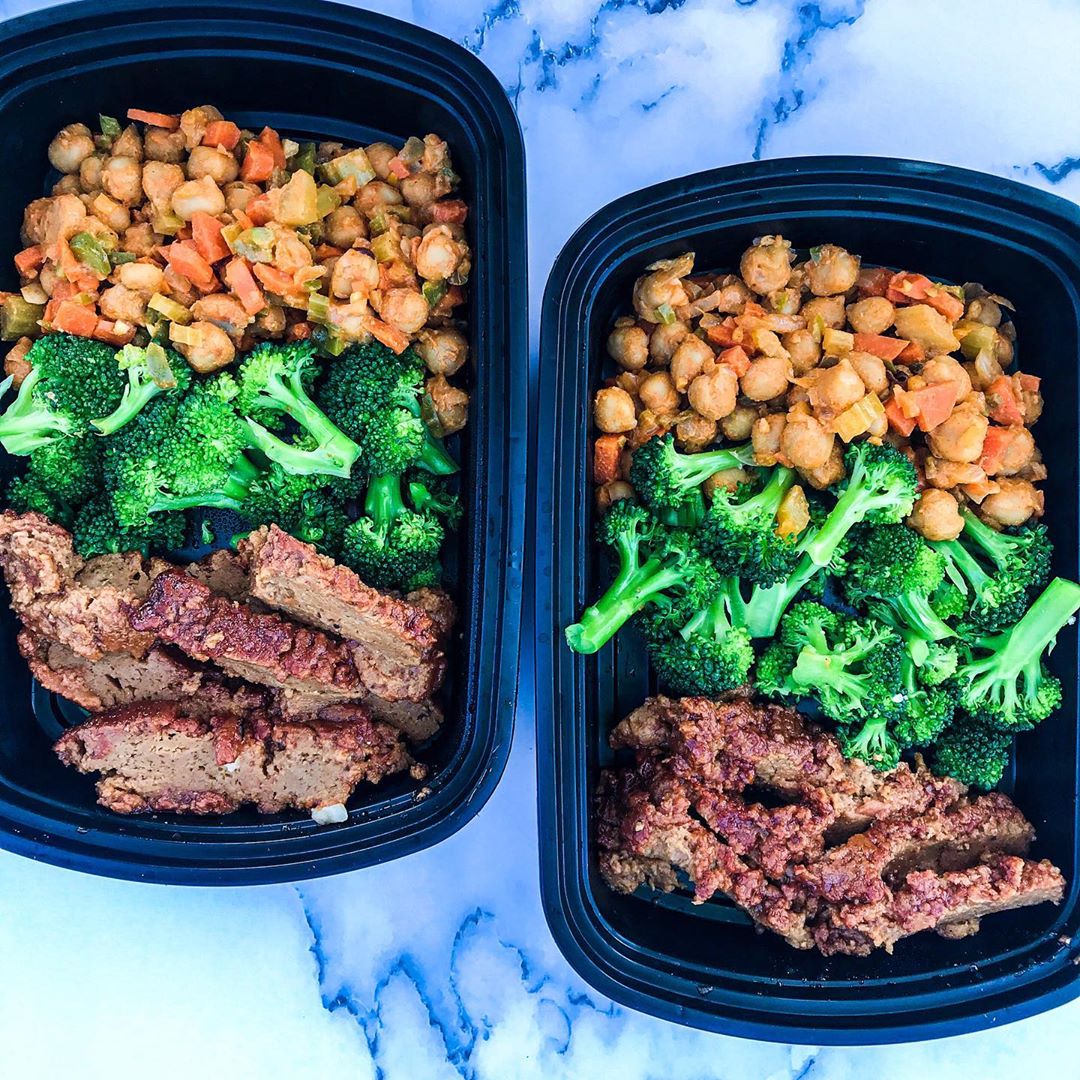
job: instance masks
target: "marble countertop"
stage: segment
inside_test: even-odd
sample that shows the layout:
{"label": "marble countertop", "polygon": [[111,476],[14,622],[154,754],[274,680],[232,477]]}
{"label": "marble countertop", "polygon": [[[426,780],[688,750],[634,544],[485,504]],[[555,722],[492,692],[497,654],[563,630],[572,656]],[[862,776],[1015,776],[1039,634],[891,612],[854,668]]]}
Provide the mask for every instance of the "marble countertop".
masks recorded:
{"label": "marble countertop", "polygon": [[[15,1078],[229,1077],[412,1080],[619,1077],[623,1080],[775,1080],[933,1077],[1076,1075],[1080,1002],[997,1031],[925,1044],[867,1049],[825,1049],[758,1044],[683,1029],[616,1006],[583,985],[562,959],[547,931],[538,899],[533,718],[526,678],[510,764],[494,796],[475,820],[439,847],[382,867],[303,885],[240,890],[165,888],[94,879],[0,853],[0,1033],[5,1074]],[[516,106],[527,143],[534,343],[539,301],[551,261],[577,224],[616,195],[666,178],[751,158],[818,153],[864,153],[924,158],[998,173],[1080,200],[1080,5],[1073,0],[843,0],[491,0],[372,0],[369,6],[460,40],[494,70]],[[32,0],[0,0],[0,18],[48,5]]]}

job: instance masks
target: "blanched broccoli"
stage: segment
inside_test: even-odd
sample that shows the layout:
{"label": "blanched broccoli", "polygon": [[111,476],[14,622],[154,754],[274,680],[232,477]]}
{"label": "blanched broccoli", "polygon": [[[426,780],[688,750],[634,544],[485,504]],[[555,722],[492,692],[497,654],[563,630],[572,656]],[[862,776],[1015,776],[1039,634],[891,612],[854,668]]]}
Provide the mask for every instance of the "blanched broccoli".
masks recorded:
{"label": "blanched broccoli", "polygon": [[647,505],[655,511],[676,510],[688,499],[692,497],[710,476],[720,471],[753,463],[753,447],[748,443],[735,448],[684,454],[675,449],[673,436],[669,434],[651,438],[634,451],[630,473],[630,482]]}
{"label": "blanched broccoli", "polygon": [[[360,453],[360,447],[325,415],[307,392],[318,366],[311,342],[280,343],[266,342],[253,349],[242,362],[237,375],[238,389],[236,408],[246,420],[252,445],[291,473],[348,477]],[[264,421],[272,423],[279,417],[287,417],[298,426],[302,439],[291,441],[271,431]]]}
{"label": "blanched broccoli", "polygon": [[[65,334],[50,334],[36,340],[25,358],[32,365],[14,399],[0,416],[0,444],[10,453],[22,456],[61,437],[85,433],[94,419],[112,412],[119,405],[125,383],[115,358],[115,350],[101,342]],[[11,385],[13,380],[10,376],[0,384],[0,397]]]}
{"label": "blanched broccoli", "polygon": [[129,422],[157,395],[174,391],[185,392],[191,384],[191,370],[183,358],[171,350],[166,350],[158,343],[152,343],[143,348],[129,343],[116,354],[116,361],[121,371],[126,373],[127,379],[119,405],[112,413],[92,421],[93,427],[104,435],[110,435]]}
{"label": "blanched broccoli", "polygon": [[318,476],[290,474],[273,461],[267,469],[250,482],[240,513],[254,525],[273,523],[297,538],[313,545],[324,553],[336,558],[340,553],[345,530],[349,523],[343,502]]}
{"label": "blanched broccoli", "polygon": [[908,656],[902,659],[903,685],[903,702],[901,711],[894,721],[893,732],[897,742],[904,748],[927,746],[934,742],[952,719],[956,708],[956,692],[953,684],[948,682],[931,685],[922,681],[923,669],[917,668],[913,660]]}
{"label": "blanched broccoli", "polygon": [[837,730],[837,738],[844,756],[861,759],[878,771],[890,771],[898,765],[902,749],[890,729],[888,718],[882,715],[871,715],[861,724],[842,724]]}
{"label": "blanched broccoli", "polygon": [[987,525],[966,507],[960,511],[964,521],[963,537],[980,550],[999,572],[1019,579],[1026,589],[1041,589],[1049,579],[1053,552],[1046,528],[1040,524],[1028,524],[1015,528],[998,531]]}
{"label": "blanched broccoli", "polygon": [[930,763],[935,774],[951,776],[972,787],[989,790],[995,787],[1001,780],[1008,762],[1013,739],[1012,734],[985,725],[967,717],[958,717],[941,735],[932,749]]}
{"label": "blanched broccoli", "polygon": [[110,500],[106,494],[101,494],[86,503],[75,516],[72,531],[75,549],[84,559],[99,555],[137,550],[147,555],[153,552],[168,552],[182,547],[185,539],[186,523],[184,513],[175,511],[155,514],[151,520],[133,527],[125,525],[118,520]]}
{"label": "blanched broccoli", "polygon": [[88,436],[60,439],[41,445],[30,453],[26,474],[14,478],[8,485],[7,493],[8,505],[20,512],[33,510],[44,514],[57,523],[69,527],[77,509],[100,490],[102,482],[102,445],[100,440]]}
{"label": "blanched broccoli", "polygon": [[983,724],[1010,732],[1029,729],[1049,715],[1061,703],[1062,689],[1059,680],[1049,674],[1042,661],[1043,652],[1052,647],[1060,631],[1080,609],[1080,585],[1057,577],[1046,588],[1019,622],[1002,633],[985,636],[970,643],[970,656],[957,672],[961,707]]}
{"label": "blanched broccoli", "polygon": [[460,523],[463,512],[460,498],[448,490],[444,482],[432,475],[417,472],[411,479],[407,479],[408,496],[413,508],[419,512],[431,512],[440,516],[450,529],[456,529]]}

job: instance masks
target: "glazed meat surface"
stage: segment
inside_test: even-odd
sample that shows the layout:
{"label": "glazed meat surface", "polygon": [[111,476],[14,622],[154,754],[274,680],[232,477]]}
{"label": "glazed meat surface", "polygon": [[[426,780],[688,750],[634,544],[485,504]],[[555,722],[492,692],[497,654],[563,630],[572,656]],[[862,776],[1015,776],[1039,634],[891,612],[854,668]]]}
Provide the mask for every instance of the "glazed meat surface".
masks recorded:
{"label": "glazed meat surface", "polygon": [[603,772],[598,797],[601,871],[611,888],[628,893],[645,884],[667,892],[679,886],[680,875],[691,883],[696,903],[724,893],[762,926],[779,934],[795,947],[864,956],[876,948],[891,950],[899,939],[928,928],[953,937],[974,932],[982,915],[1062,898],[1064,880],[1052,864],[1025,859],[1035,831],[1005,795],[970,796],[957,781],[933,776],[920,762],[877,773],[858,760],[844,759],[835,740],[788,709],[734,701],[652,698],[618,725],[610,738],[613,748],[634,751],[634,763]]}
{"label": "glazed meat surface", "polygon": [[263,814],[292,808],[312,809],[346,802],[360,782],[377,783],[386,776],[407,769],[412,763],[397,733],[356,708],[347,721],[337,723],[280,721],[256,712],[244,718],[217,714],[207,719],[191,714],[186,704],[173,701],[138,704],[107,711],[64,733],[54,747],[61,760],[85,773],[100,773],[97,787],[100,803],[120,813],[173,812],[200,814],[228,813],[245,804],[254,804]]}

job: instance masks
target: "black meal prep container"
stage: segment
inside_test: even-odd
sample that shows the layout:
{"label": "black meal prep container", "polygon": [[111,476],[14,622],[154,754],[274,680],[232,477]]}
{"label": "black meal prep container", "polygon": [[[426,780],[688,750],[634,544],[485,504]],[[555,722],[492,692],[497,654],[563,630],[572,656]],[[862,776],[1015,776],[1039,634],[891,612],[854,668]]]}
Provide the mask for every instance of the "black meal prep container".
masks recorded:
{"label": "black meal prep container", "polygon": [[469,304],[471,418],[454,450],[462,464],[461,488],[468,507],[457,550],[449,558],[460,620],[451,648],[446,724],[420,756],[433,770],[425,786],[398,777],[356,793],[347,823],[321,828],[301,813],[262,818],[250,810],[216,820],[164,815],[124,818],[96,805],[92,780],[59,765],[49,745],[73,716],[32,684],[15,644],[16,623],[5,602],[0,620],[0,680],[6,700],[0,730],[0,847],[84,871],[142,880],[198,884],[262,883],[331,874],[415,852],[450,835],[478,812],[502,774],[511,742],[519,653],[526,438],[526,279],[523,147],[516,119],[498,82],[473,55],[440,37],[398,21],[343,6],[299,0],[189,0],[179,8],[142,1],[111,0],[48,9],[0,25],[0,157],[9,164],[0,177],[0,287],[16,287],[11,266],[24,205],[48,190],[46,147],[57,130],[73,121],[95,122],[99,112],[122,117],[129,106],[174,112],[208,101],[245,126],[269,124],[291,136],[337,139],[354,144],[436,131],[448,140],[470,209],[468,226],[475,264]]}
{"label": "black meal prep container", "polygon": [[746,917],[724,900],[694,907],[684,895],[617,895],[604,885],[597,870],[592,801],[600,769],[613,760],[605,739],[611,727],[653,691],[644,651],[628,638],[586,659],[565,647],[561,631],[606,584],[593,536],[593,487],[590,474],[591,398],[606,369],[604,342],[615,316],[629,311],[632,282],[652,260],[694,250],[699,270],[732,268],[755,235],[782,233],[798,248],[831,241],[861,254],[867,264],[911,268],[948,281],[980,281],[1015,302],[1021,367],[1045,378],[1046,409],[1036,431],[1049,466],[1046,520],[1056,544],[1056,574],[1077,576],[1078,358],[1080,347],[1080,213],[1071,203],[1015,183],[942,165],[869,158],[822,157],[761,162],[697,174],[623,197],[597,213],[568,242],[549,277],[542,315],[538,491],[537,653],[539,796],[543,903],[551,929],[570,962],[590,984],[621,1003],[677,1022],[755,1039],[838,1044],[889,1042],[958,1034],[1027,1016],[1076,997],[1080,972],[1078,831],[1077,638],[1075,627],[1064,630],[1050,664],[1064,682],[1064,704],[1037,732],[1020,737],[1011,793],[1039,832],[1033,853],[1060,865],[1069,883],[1064,903],[987,917],[978,936],[954,942],[926,933],[899,943],[894,954],[857,959],[794,951],[775,935],[756,933]]}

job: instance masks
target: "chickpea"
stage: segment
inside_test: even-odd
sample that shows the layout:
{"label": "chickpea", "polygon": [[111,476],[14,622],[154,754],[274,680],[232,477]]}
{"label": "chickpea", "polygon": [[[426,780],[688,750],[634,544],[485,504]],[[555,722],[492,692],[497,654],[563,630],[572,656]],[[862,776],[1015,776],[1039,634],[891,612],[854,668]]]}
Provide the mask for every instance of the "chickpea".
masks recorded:
{"label": "chickpea", "polygon": [[122,250],[136,254],[140,258],[150,256],[154,251],[156,244],[155,236],[152,226],[146,222],[130,226],[124,233],[122,240]]}
{"label": "chickpea", "polygon": [[42,267],[39,274],[38,281],[47,296],[52,297],[56,286],[60,280],[57,270],[51,263],[46,262]]}
{"label": "chickpea", "polygon": [[41,243],[43,241],[46,218],[52,203],[51,198],[39,198],[30,202],[24,210],[21,231],[21,236],[24,242],[28,245]]}
{"label": "chickpea", "polygon": [[194,214],[201,211],[216,217],[225,211],[225,197],[213,179],[207,176],[197,180],[188,180],[177,187],[171,196],[171,209],[183,220],[190,221]]}
{"label": "chickpea", "polygon": [[812,293],[820,297],[830,297],[841,293],[845,293],[855,285],[859,272],[860,260],[841,247],[826,243],[816,250],[805,267],[807,282]]}
{"label": "chickpea", "polygon": [[[252,200],[262,193],[257,185],[240,181],[235,181],[225,185],[223,191],[225,198],[227,211],[234,214],[238,211],[244,211]],[[144,188],[146,183],[144,172]]]}
{"label": "chickpea", "polygon": [[649,338],[649,358],[655,366],[667,366],[670,362],[677,347],[690,332],[689,325],[682,321],[676,321],[670,324],[656,324],[653,328]]}
{"label": "chickpea", "polygon": [[432,174],[424,172],[418,172],[404,178],[399,183],[399,189],[406,204],[414,208],[425,216],[439,195],[435,178]]}
{"label": "chickpea", "polygon": [[952,325],[947,318],[928,305],[919,303],[904,307],[897,308],[894,321],[898,336],[921,345],[929,358],[956,351],[960,344],[953,332]]}
{"label": "chickpea", "polygon": [[927,484],[935,488],[949,489],[965,484],[978,483],[986,479],[986,474],[976,462],[953,462],[937,458],[932,455],[927,455],[923,463],[923,471]]}
{"label": "chickpea", "polygon": [[737,401],[738,380],[733,370],[728,365],[717,365],[713,370],[694,379],[688,389],[688,397],[691,407],[699,414],[709,419],[720,420],[727,416],[735,409]]}
{"label": "chickpea", "polygon": [[12,386],[16,391],[33,368],[26,358],[33,344],[33,340],[28,337],[21,337],[5,355],[4,366],[4,375],[12,377]]}
{"label": "chickpea", "polygon": [[425,389],[433,405],[435,413],[442,435],[449,436],[463,429],[467,425],[469,396],[467,392],[450,384],[442,374],[430,377],[425,384]]}
{"label": "chickpea", "polygon": [[54,244],[61,238],[68,239],[76,233],[85,229],[87,217],[85,204],[75,195],[61,195],[51,199],[45,217],[43,231],[43,243],[47,246]]}
{"label": "chickpea", "polygon": [[716,491],[724,491],[733,492],[740,486],[751,482],[751,476],[744,468],[735,467],[718,471],[707,478],[703,485],[703,490],[707,499],[711,501]]}
{"label": "chickpea", "polygon": [[110,150],[111,156],[127,157],[139,163],[143,162],[144,152],[143,141],[139,134],[138,130],[134,124],[129,124],[113,142]]}
{"label": "chickpea", "polygon": [[824,465],[813,469],[799,468],[800,474],[810,486],[817,490],[824,490],[841,481],[845,475],[845,470],[842,444],[834,438],[828,458]]}
{"label": "chickpea", "polygon": [[826,430],[820,422],[812,415],[792,410],[787,415],[787,421],[781,434],[779,450],[781,456],[789,461],[792,467],[811,470],[823,468],[828,462],[835,443],[835,436]]}
{"label": "chickpea", "polygon": [[381,180],[386,180],[389,175],[389,164],[392,159],[397,156],[397,150],[387,142],[375,142],[365,149],[372,168]]}
{"label": "chickpea", "polygon": [[967,305],[966,314],[967,318],[995,328],[1000,326],[1002,321],[1002,310],[996,301],[987,296],[973,299]]}
{"label": "chickpea", "polygon": [[1029,426],[1035,424],[1042,415],[1044,403],[1041,391],[1037,389],[1031,390],[1022,387],[1020,391],[1021,405],[1024,415],[1025,423]]}
{"label": "chickpea", "polygon": [[648,360],[648,349],[649,341],[648,334],[629,318],[620,318],[608,337],[606,345],[608,354],[623,370],[636,371],[644,367]]}
{"label": "chickpea", "polygon": [[696,413],[690,413],[679,420],[675,428],[675,436],[678,447],[682,450],[689,453],[697,452],[705,449],[715,441],[717,433],[717,424],[715,420],[703,417]]}
{"label": "chickpea", "polygon": [[815,410],[834,415],[839,414],[865,396],[867,389],[850,361],[844,358],[831,367],[820,369],[809,391],[810,400]]}
{"label": "chickpea", "polygon": [[847,355],[847,359],[867,390],[876,394],[880,395],[886,392],[889,386],[887,371],[883,361],[878,357],[872,354],[859,351],[852,351]]}
{"label": "chickpea", "polygon": [[269,304],[255,316],[255,331],[258,335],[273,337],[283,334],[286,328],[286,318],[284,309],[277,305]]}
{"label": "chickpea", "polygon": [[192,150],[186,164],[186,175],[189,180],[197,180],[209,176],[218,186],[236,181],[239,174],[239,165],[236,158],[231,152],[219,147],[199,145]]}
{"label": "chickpea", "polygon": [[884,297],[871,296],[850,305],[846,309],[848,321],[855,333],[882,334],[894,323],[895,309],[892,303]]}
{"label": "chickpea", "polygon": [[933,429],[928,435],[928,442],[931,452],[937,457],[959,462],[972,462],[980,459],[983,444],[989,425],[988,419],[973,404],[963,403],[954,410],[948,419]]}
{"label": "chickpea", "polygon": [[665,416],[670,415],[677,411],[680,401],[679,396],[668,373],[663,371],[651,373],[641,381],[639,388],[639,396],[643,406],[659,416]]}
{"label": "chickpea", "polygon": [[452,277],[468,254],[468,246],[455,238],[449,226],[443,225],[432,225],[425,229],[422,240],[415,250],[414,263],[416,271],[422,278],[432,281],[440,281]]}
{"label": "chickpea", "polygon": [[753,245],[744,252],[740,260],[740,274],[747,286],[756,293],[764,295],[783,288],[789,281],[791,274],[791,244],[780,236],[765,236],[755,240]]}
{"label": "chickpea", "polygon": [[820,318],[825,328],[842,329],[846,322],[845,298],[841,296],[829,296],[825,297],[816,297],[803,304],[800,313],[805,320],[807,327],[812,329],[816,319]]}
{"label": "chickpea", "polygon": [[135,262],[123,264],[118,268],[118,275],[120,283],[127,289],[131,291],[151,295],[161,289],[164,281],[163,271],[157,266],[151,263]]}
{"label": "chickpea", "polygon": [[55,196],[68,194],[82,197],[88,193],[83,192],[79,178],[75,175],[66,175],[61,177],[57,183],[53,185],[51,193]]}
{"label": "chickpea", "polygon": [[415,334],[424,327],[429,315],[429,306],[427,301],[419,290],[407,288],[392,288],[382,294],[379,310],[380,317],[391,326],[408,335]]}
{"label": "chickpea", "polygon": [[720,427],[725,438],[734,442],[744,442],[750,438],[754,423],[758,418],[758,411],[754,407],[746,405],[737,405],[729,414],[720,420]]}
{"label": "chickpea", "polygon": [[743,395],[753,401],[768,401],[784,393],[792,376],[791,364],[786,358],[779,356],[763,356],[752,361],[739,382]]}
{"label": "chickpea", "polygon": [[379,286],[380,276],[378,264],[374,258],[366,252],[355,249],[349,249],[337,260],[333,267],[330,286],[332,296],[341,299],[348,299],[355,293],[366,295]]}
{"label": "chickpea", "polygon": [[61,173],[70,174],[77,173],[83,160],[94,153],[96,148],[90,129],[84,124],[78,123],[66,126],[54,137],[48,148],[48,159],[51,165]]}
{"label": "chickpea", "polygon": [[104,290],[99,297],[99,306],[101,314],[109,319],[122,321],[136,325],[141,322],[145,314],[147,301],[146,297],[119,284]]}
{"label": "chickpea", "polygon": [[453,375],[464,365],[468,354],[468,344],[465,335],[460,331],[451,327],[421,330],[415,344],[416,350],[423,360],[429,371],[434,374]]}
{"label": "chickpea", "polygon": [[689,297],[681,280],[693,271],[694,253],[687,253],[674,259],[662,260],[649,264],[648,273],[638,278],[633,286],[633,305],[639,316],[647,322],[658,323],[663,321],[658,309],[665,305],[673,310],[689,303]]}
{"label": "chickpea", "polygon": [[1031,432],[1022,425],[1014,425],[1007,428],[1010,437],[1005,444],[998,467],[990,473],[995,476],[1012,476],[1023,471],[1032,460],[1035,453],[1035,443]]}
{"label": "chickpea", "polygon": [[789,286],[785,286],[784,288],[770,292],[766,297],[768,309],[777,314],[793,316],[799,313],[802,303],[802,295],[800,291]]}
{"label": "chickpea", "polygon": [[925,363],[920,370],[920,374],[927,384],[936,384],[949,383],[954,385],[956,390],[956,399],[959,403],[970,395],[973,389],[970,376],[963,366],[955,358],[948,356],[938,356]]}
{"label": "chickpea", "polygon": [[387,206],[401,205],[403,201],[401,193],[397,188],[381,180],[372,180],[359,189],[354,200],[355,207],[369,218]]}
{"label": "chickpea", "polygon": [[615,377],[614,384],[625,390],[636,399],[639,394],[640,385],[643,380],[648,377],[649,373],[644,371],[634,372],[622,371]]}
{"label": "chickpea", "polygon": [[637,417],[633,398],[626,391],[616,387],[607,387],[599,390],[596,395],[594,405],[594,421],[598,429],[606,433],[620,433],[633,430],[637,425]]}
{"label": "chickpea", "polygon": [[1019,526],[1028,521],[1032,516],[1041,517],[1044,511],[1044,495],[1029,482],[1024,480],[1003,478],[998,481],[1000,487],[999,491],[986,497],[980,505],[980,515],[987,523],[997,527]]}
{"label": "chickpea", "polygon": [[751,294],[745,283],[733,275],[730,275],[717,285],[718,301],[712,310],[724,314],[740,314],[751,297]]}
{"label": "chickpea", "polygon": [[755,464],[761,466],[769,466],[777,464],[784,429],[787,422],[787,415],[783,413],[774,413],[757,419],[752,427],[751,438],[754,455]]}
{"label": "chickpea", "polygon": [[104,158],[95,154],[89,156],[83,160],[79,167],[78,172],[79,185],[84,193],[92,193],[102,190],[102,174]]}
{"label": "chickpea", "polygon": [[102,167],[101,182],[106,193],[125,205],[134,206],[142,200],[143,192],[141,181],[141,164],[132,158],[113,156],[106,159]]}
{"label": "chickpea", "polygon": [[952,540],[957,538],[963,530],[964,522],[960,514],[957,500],[950,492],[936,488],[928,488],[922,492],[907,520],[907,524],[929,540],[936,541]]}
{"label": "chickpea", "polygon": [[799,376],[805,375],[820,362],[822,351],[820,343],[816,341],[812,332],[808,329],[801,329],[782,334],[781,342],[789,355],[794,375]]}
{"label": "chickpea", "polygon": [[614,480],[600,486],[596,490],[596,503],[598,511],[603,512],[610,508],[615,502],[634,498],[634,489],[626,480]]}
{"label": "chickpea", "polygon": [[676,389],[684,394],[691,384],[714,359],[714,353],[710,346],[696,335],[688,334],[678,346],[671,358],[670,373]]}
{"label": "chickpea", "polygon": [[324,221],[324,232],[327,242],[336,247],[347,249],[352,248],[357,240],[366,238],[368,232],[366,224],[360,213],[351,205],[337,207]]}
{"label": "chickpea", "polygon": [[192,307],[191,311],[195,319],[209,322],[222,329],[238,342],[253,319],[236,297],[222,293],[215,293],[200,298]]}
{"label": "chickpea", "polygon": [[184,159],[186,149],[183,131],[170,131],[162,128],[150,127],[145,130],[143,142],[145,159],[176,164],[181,163]]}
{"label": "chickpea", "polygon": [[190,151],[200,145],[208,127],[211,122],[223,120],[223,116],[215,106],[205,105],[186,110],[181,116],[179,128],[184,137],[186,150]]}
{"label": "chickpea", "polygon": [[236,350],[233,341],[226,332],[210,322],[198,321],[191,324],[191,329],[201,332],[198,344],[192,345],[177,344],[176,348],[187,360],[190,366],[199,373],[209,373],[228,366],[235,358]]}

